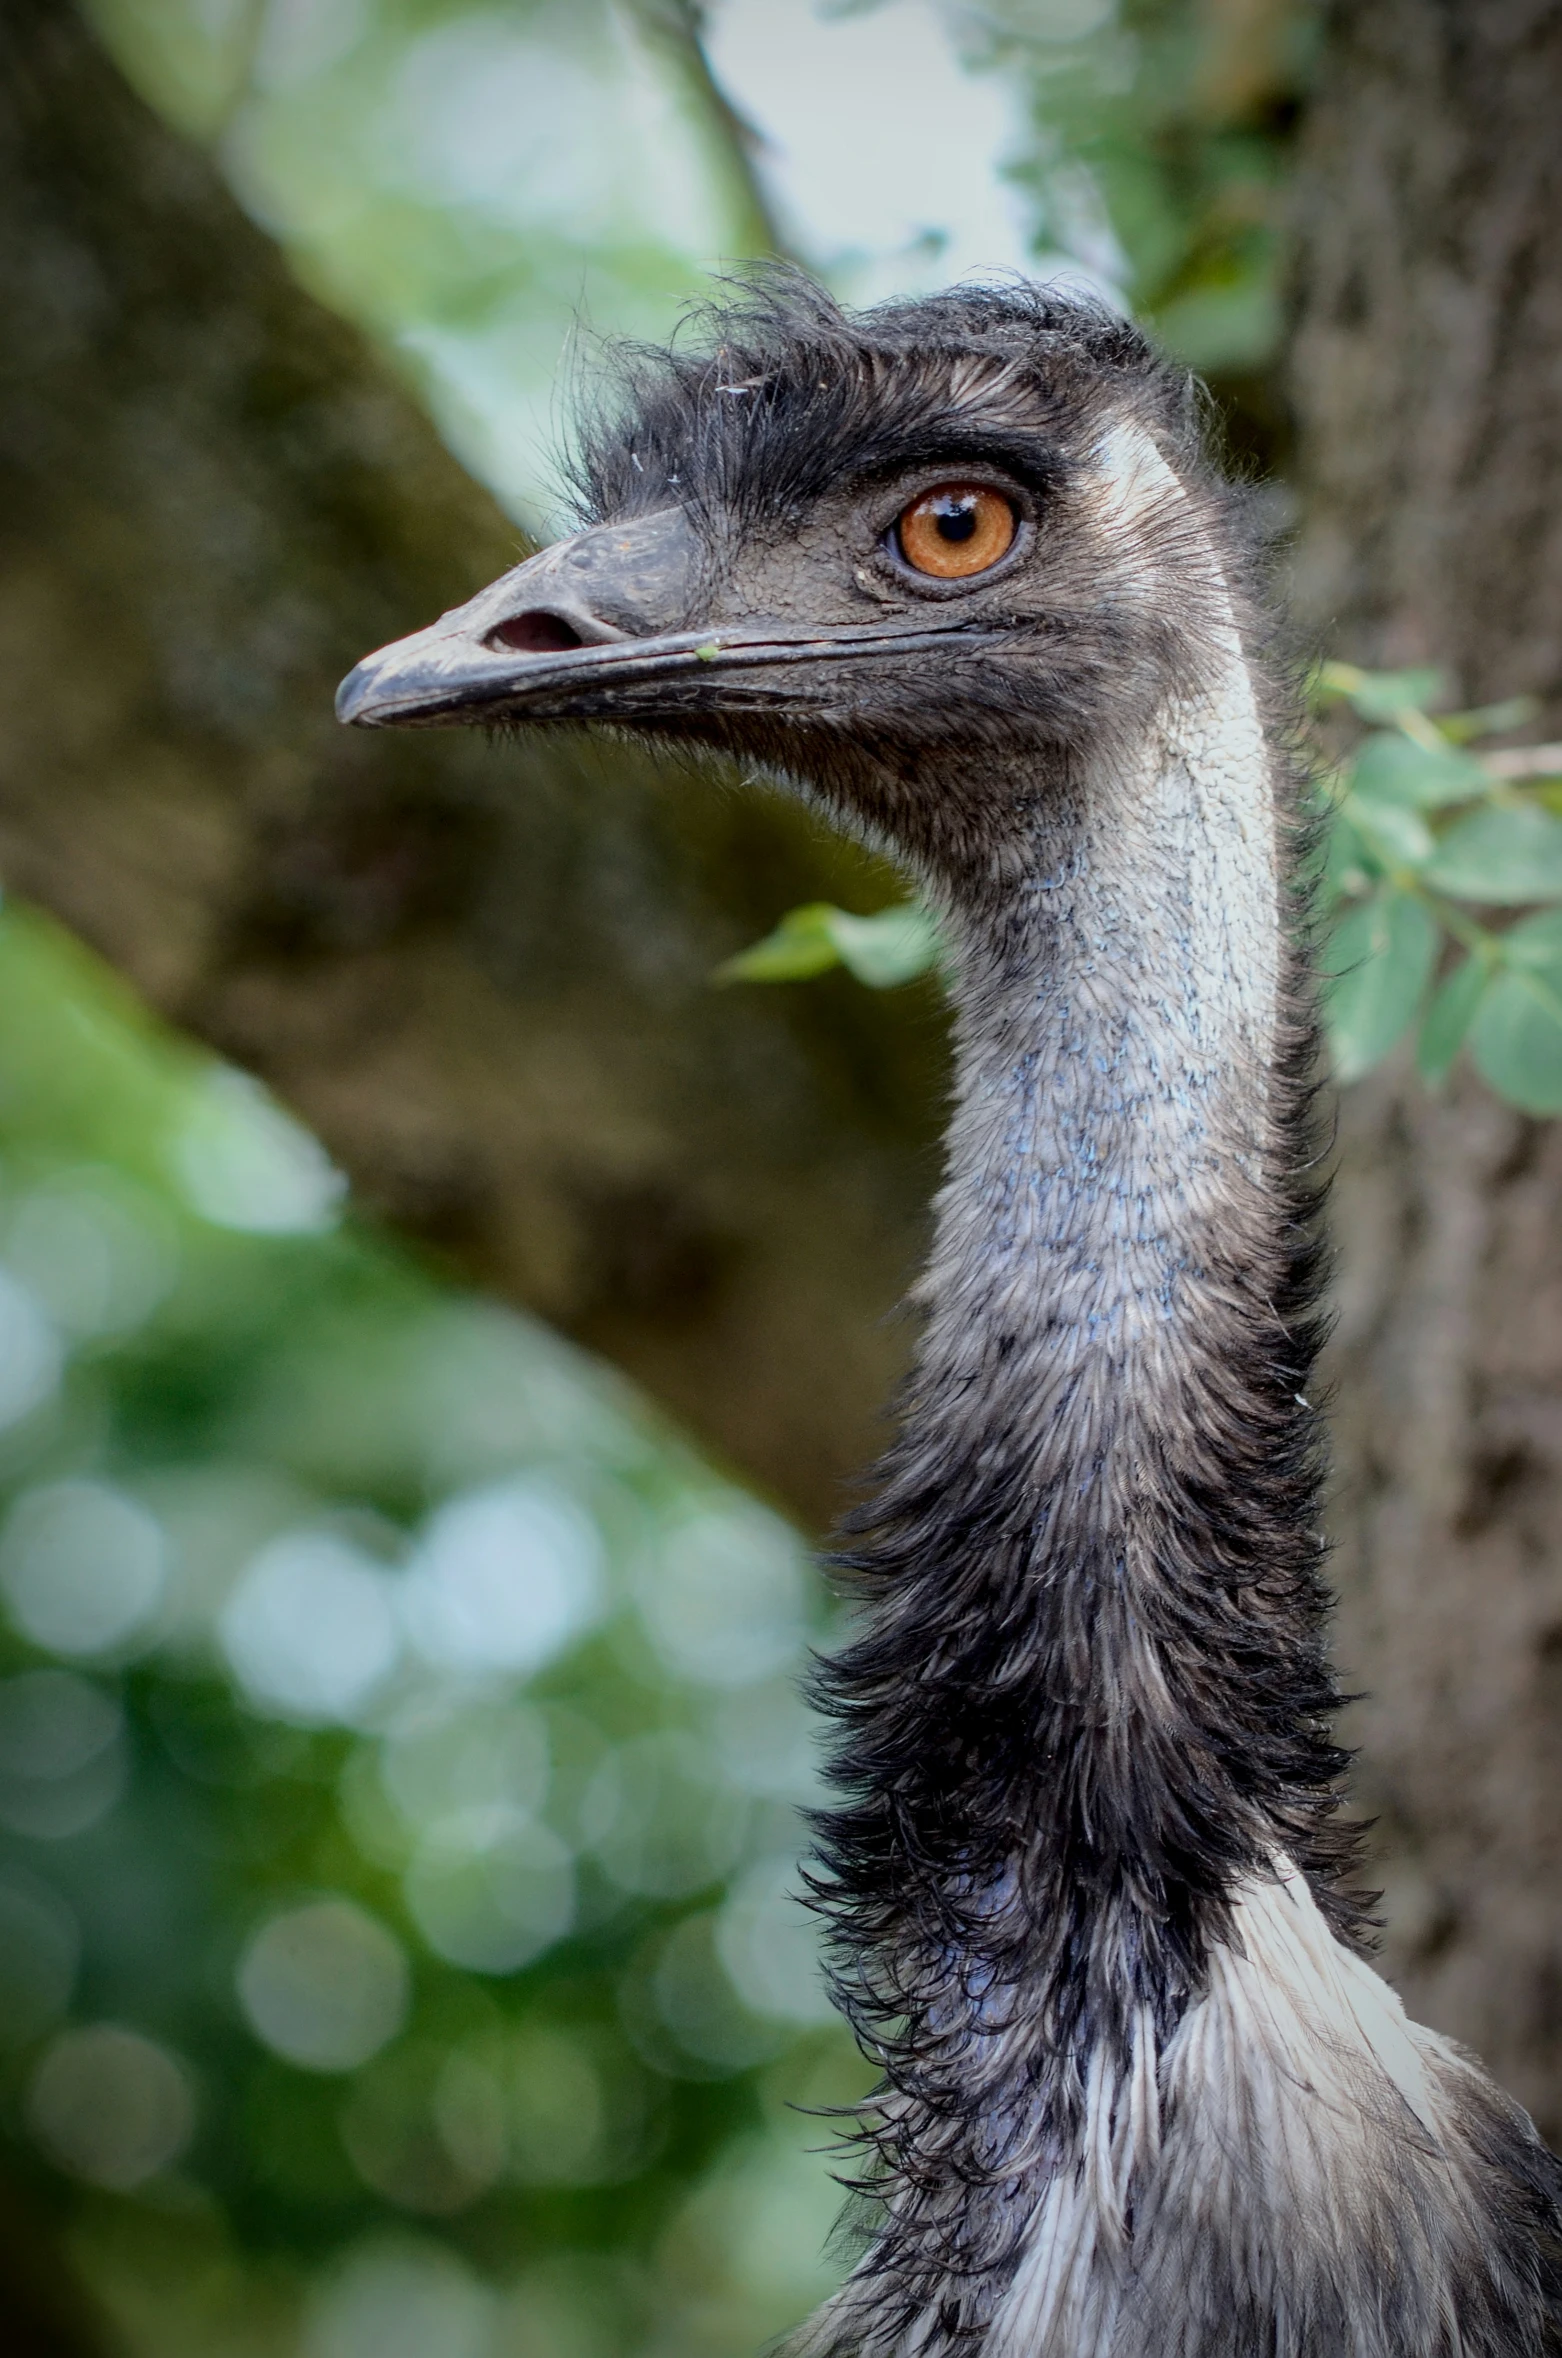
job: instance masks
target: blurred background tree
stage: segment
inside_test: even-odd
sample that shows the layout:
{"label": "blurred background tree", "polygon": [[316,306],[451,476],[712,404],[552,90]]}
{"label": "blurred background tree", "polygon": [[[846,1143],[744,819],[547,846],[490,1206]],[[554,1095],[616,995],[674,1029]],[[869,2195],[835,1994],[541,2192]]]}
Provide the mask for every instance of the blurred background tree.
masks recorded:
{"label": "blurred background tree", "polygon": [[[1357,662],[1445,665],[1455,701],[1529,696],[1553,723],[1562,679],[1562,481],[1554,422],[1562,284],[1554,237],[1562,12],[1532,0],[1395,0],[1371,12],[1285,0],[901,0],[831,10],[800,0],[101,0],[0,5],[0,650],[0,1082],[0,2108],[12,2188],[0,2218],[0,2305],[16,2347],[366,2358],[684,2358],[758,2348],[828,2281],[829,2125],[797,2109],[849,2100],[861,2070],[822,2006],[793,1866],[814,1769],[791,1678],[828,1614],[802,1550],[867,1454],[906,1339],[887,1315],[915,1264],[933,1163],[943,1051],[937,990],[711,991],[711,971],[798,902],[882,906],[897,886],[790,810],[614,748],[350,740],[328,717],[333,680],[358,654],[465,594],[555,524],[559,394],[599,331],[664,335],[719,258],[794,253],[856,301],[986,267],[1063,268],[1138,311],[1214,386],[1235,455],[1273,472],[1268,523],[1296,523],[1303,618]],[[1344,1097],[1339,1347],[1343,1649],[1388,1890],[1390,1964],[1425,2017],[1476,2042],[1555,2135],[1562,2129],[1555,1783],[1562,1275],[1554,1209],[1561,1141],[1460,1068],[1436,1097],[1393,1058]]]}

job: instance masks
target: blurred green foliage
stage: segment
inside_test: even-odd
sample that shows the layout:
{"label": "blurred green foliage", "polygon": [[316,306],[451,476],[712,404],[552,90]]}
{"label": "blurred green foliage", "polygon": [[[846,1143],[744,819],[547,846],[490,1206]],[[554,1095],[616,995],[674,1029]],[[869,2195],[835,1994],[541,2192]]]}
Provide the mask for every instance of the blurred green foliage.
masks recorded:
{"label": "blurred green foliage", "polygon": [[93,18],[132,78],[183,130],[212,143],[248,208],[285,243],[304,282],[388,343],[423,390],[455,448],[534,522],[551,485],[561,362],[576,326],[659,337],[716,258],[769,252],[773,234],[737,127],[711,82],[690,12],[665,0],[616,7],[607,0],[180,0],[93,0]]}
{"label": "blurred green foliage", "polygon": [[769,936],[722,963],[715,975],[720,982],[764,982],[807,979],[841,965],[857,980],[875,988],[891,988],[934,969],[940,952],[937,928],[931,914],[916,902],[907,900],[868,916],[857,916],[828,903],[808,904],[788,912]]}
{"label": "blurred green foliage", "polygon": [[1067,7],[1042,0],[993,0],[969,13],[983,57],[1016,75],[1027,93],[1032,125],[1030,152],[1014,167],[1034,206],[1039,242],[1064,252],[1087,250],[1095,222],[1108,223],[1121,258],[1117,272],[1127,304],[1188,364],[1236,391],[1236,381],[1262,375],[1276,357],[1280,328],[1278,281],[1284,181],[1290,135],[1306,85],[1318,29],[1317,11],[1302,0],[1075,0]]}
{"label": "blurred green foliage", "polygon": [[[302,2347],[332,2357],[754,2348],[825,2289],[831,2131],[787,2109],[850,2100],[864,2075],[827,2009],[796,1888],[797,1809],[815,1790],[808,1722],[793,1682],[821,1603],[801,1542],[778,1517],[706,1469],[625,1387],[525,1319],[446,1292],[341,1217],[337,1181],[317,1147],[250,1084],[158,1036],[86,956],[40,919],[12,910],[0,922],[0,1603],[0,2103],[17,2149],[76,2188],[72,2248],[116,2315],[157,2350]],[[257,2341],[258,2282],[274,2321]]]}

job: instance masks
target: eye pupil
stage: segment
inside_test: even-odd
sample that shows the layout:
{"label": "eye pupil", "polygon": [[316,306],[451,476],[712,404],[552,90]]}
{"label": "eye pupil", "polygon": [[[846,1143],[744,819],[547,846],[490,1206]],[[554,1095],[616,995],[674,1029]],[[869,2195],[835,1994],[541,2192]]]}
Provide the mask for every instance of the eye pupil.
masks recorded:
{"label": "eye pupil", "polygon": [[934,487],[905,509],[894,528],[893,545],[906,564],[917,573],[948,581],[971,579],[990,570],[1012,548],[1019,525],[1014,503],[994,486],[956,482]]}

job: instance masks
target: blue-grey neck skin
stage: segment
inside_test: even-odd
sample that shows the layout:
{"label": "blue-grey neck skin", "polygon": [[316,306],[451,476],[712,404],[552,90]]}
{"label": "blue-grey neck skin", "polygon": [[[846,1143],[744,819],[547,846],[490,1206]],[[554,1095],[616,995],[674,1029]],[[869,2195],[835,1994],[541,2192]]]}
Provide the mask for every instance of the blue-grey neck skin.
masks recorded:
{"label": "blue-grey neck skin", "polygon": [[930,1319],[924,1364],[942,1400],[973,1388],[1021,1408],[1035,1468],[1091,1469],[1096,1534],[1143,1534],[1147,1469],[1198,1425],[1210,1336],[1230,1320],[1230,1267],[1256,1249],[1263,1266],[1275,1261],[1273,1159],[1284,1150],[1273,1101],[1282,1014],[1282,882],[1269,758],[1245,671],[1234,645],[1221,675],[1189,703],[1161,711],[1141,740],[1014,782],[1030,808],[1023,871],[1011,879],[997,923],[987,909],[955,908],[957,1079],[946,1186],[926,1293]]}

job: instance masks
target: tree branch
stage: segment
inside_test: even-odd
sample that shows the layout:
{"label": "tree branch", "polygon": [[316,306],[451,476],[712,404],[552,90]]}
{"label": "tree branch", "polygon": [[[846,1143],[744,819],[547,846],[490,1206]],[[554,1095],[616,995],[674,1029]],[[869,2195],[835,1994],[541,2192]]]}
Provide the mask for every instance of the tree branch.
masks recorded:
{"label": "tree branch", "polygon": [[736,107],[713,72],[705,42],[706,9],[696,0],[632,0],[633,13],[647,35],[668,55],[685,88],[692,107],[732,191],[739,224],[740,256],[749,259],[797,259],[782,231],[757,164],[765,140],[754,124]]}

